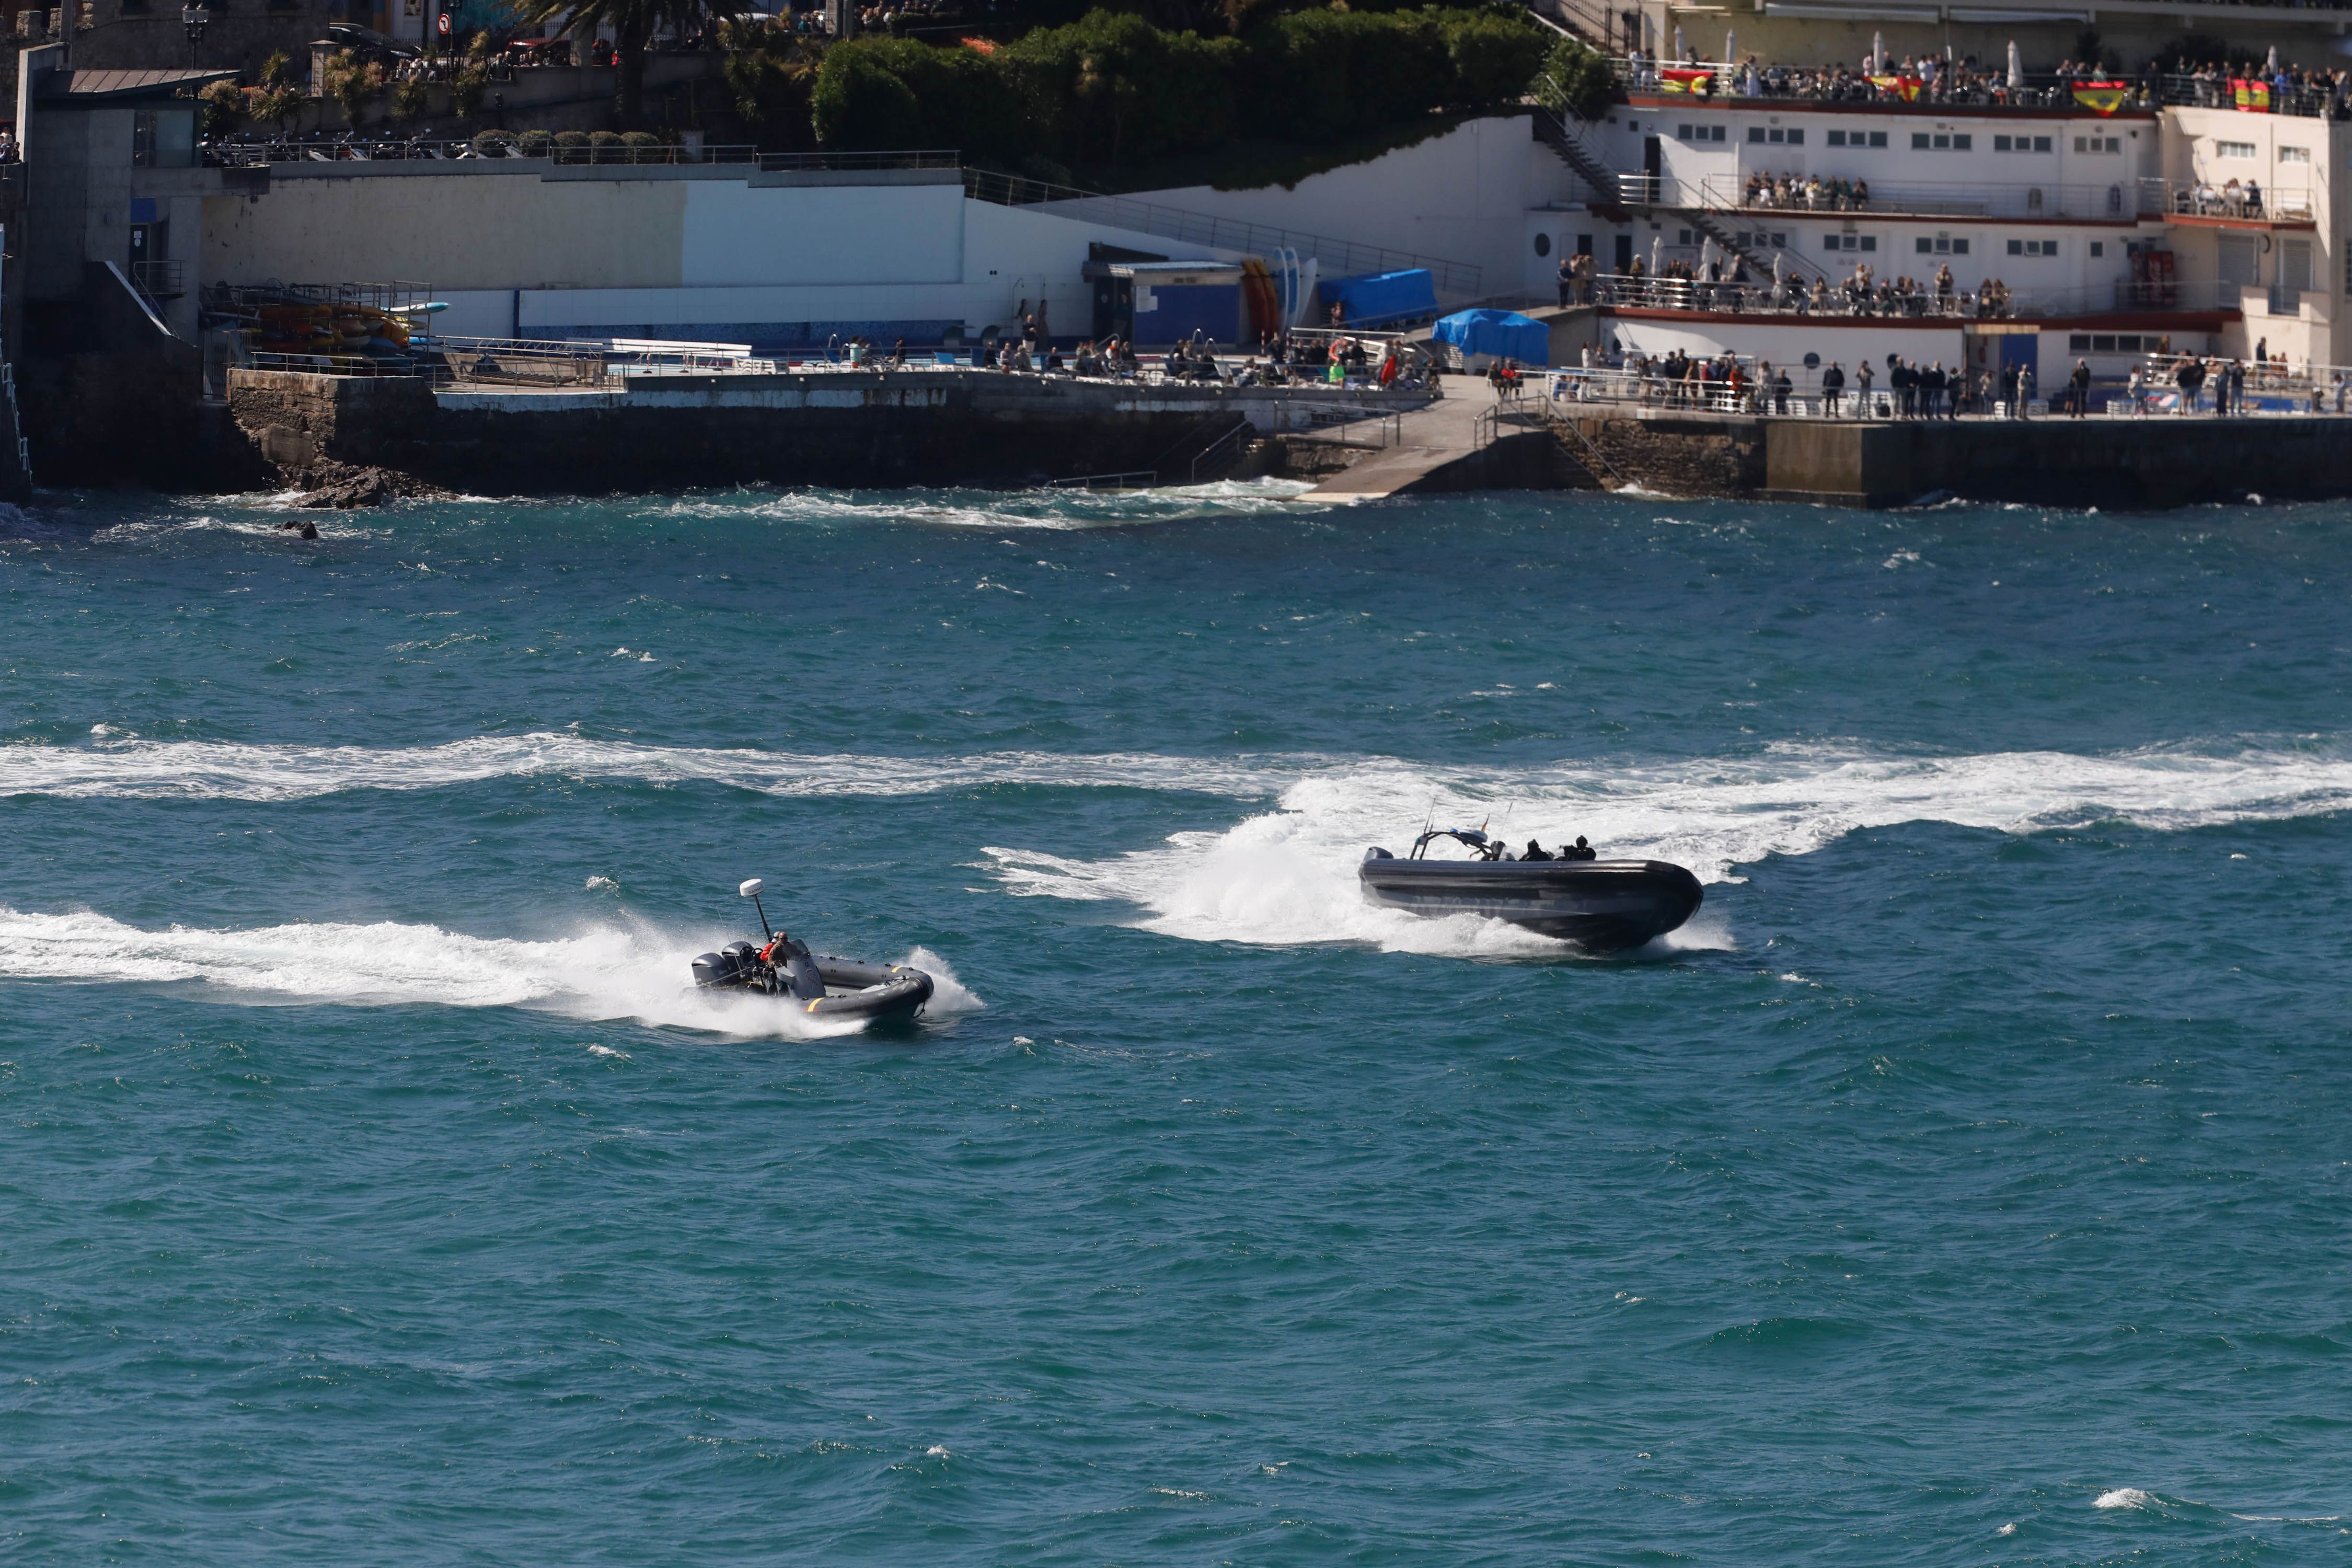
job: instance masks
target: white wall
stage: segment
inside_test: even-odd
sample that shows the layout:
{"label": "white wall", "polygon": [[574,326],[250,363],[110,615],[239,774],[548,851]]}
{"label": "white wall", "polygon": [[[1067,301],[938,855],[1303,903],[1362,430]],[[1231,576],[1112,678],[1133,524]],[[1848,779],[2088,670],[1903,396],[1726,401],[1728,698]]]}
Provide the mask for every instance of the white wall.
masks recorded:
{"label": "white wall", "polygon": [[680,283],[684,286],[733,286],[800,281],[943,284],[960,281],[963,266],[963,191],[961,184],[793,187],[784,190],[730,181],[688,184],[680,231]]}
{"label": "white wall", "polygon": [[1471,120],[1447,132],[1368,162],[1309,176],[1294,186],[1228,191],[1202,185],[1133,193],[1133,198],[1174,208],[1477,266],[1483,270],[1482,293],[1501,294],[1519,289],[1527,209],[1580,199],[1584,187],[1555,153],[1535,140],[1527,116]]}

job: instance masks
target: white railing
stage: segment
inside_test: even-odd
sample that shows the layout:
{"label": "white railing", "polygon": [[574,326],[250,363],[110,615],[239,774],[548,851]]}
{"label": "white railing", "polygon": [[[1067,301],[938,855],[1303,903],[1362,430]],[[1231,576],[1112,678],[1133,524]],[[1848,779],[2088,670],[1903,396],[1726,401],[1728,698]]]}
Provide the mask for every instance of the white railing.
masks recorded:
{"label": "white railing", "polygon": [[2165,210],[2163,191],[2146,191],[2147,182],[2123,180],[2103,184],[1954,182],[1895,184],[1856,180],[1849,193],[1833,195],[1827,182],[1816,183],[1781,201],[1751,186],[1751,176],[1719,174],[1706,177],[1698,185],[1701,204],[1731,214],[1801,213],[1892,216],[2115,219]]}

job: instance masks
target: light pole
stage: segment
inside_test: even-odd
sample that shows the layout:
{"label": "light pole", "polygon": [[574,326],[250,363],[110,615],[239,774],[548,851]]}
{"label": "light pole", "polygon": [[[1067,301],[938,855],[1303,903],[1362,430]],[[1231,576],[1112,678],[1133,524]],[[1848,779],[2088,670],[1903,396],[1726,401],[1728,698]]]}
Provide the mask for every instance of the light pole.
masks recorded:
{"label": "light pole", "polygon": [[208,14],[202,6],[193,4],[183,6],[181,17],[190,48],[191,69],[197,66],[197,53],[209,20]]}

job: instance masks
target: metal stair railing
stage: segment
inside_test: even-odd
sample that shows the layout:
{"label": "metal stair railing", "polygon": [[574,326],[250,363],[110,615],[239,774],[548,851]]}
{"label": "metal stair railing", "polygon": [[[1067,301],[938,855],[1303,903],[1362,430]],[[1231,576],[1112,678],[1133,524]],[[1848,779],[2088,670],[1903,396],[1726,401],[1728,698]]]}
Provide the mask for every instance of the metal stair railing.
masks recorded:
{"label": "metal stair railing", "polygon": [[1612,169],[1588,146],[1568,122],[1566,117],[1538,105],[1533,109],[1533,134],[1554,151],[1603,200],[1613,204],[1629,201],[1628,177]]}

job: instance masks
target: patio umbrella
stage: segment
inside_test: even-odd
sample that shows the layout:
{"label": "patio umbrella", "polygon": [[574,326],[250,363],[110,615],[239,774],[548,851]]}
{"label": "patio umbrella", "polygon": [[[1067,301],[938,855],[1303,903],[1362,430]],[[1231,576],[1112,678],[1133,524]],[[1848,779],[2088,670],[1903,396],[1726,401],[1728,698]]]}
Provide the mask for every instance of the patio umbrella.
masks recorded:
{"label": "patio umbrella", "polygon": [[1651,259],[1650,273],[1654,279],[1663,272],[1663,237],[1662,233],[1654,237],[1653,249]]}
{"label": "patio umbrella", "polygon": [[2007,85],[2012,89],[2021,89],[2025,84],[2020,52],[2014,41],[2010,40],[2008,47]]}
{"label": "patio umbrella", "polygon": [[1685,58],[1686,52],[1684,31],[1678,25],[1674,33],[1673,58],[1679,61]]}
{"label": "patio umbrella", "polygon": [[1882,33],[1874,31],[1872,48],[1869,58],[1869,74],[1882,74],[1884,70],[1884,48]]}
{"label": "patio umbrella", "polygon": [[1702,237],[1700,263],[1702,270],[1716,260],[1717,248],[1712,237]]}
{"label": "patio umbrella", "polygon": [[2275,76],[2279,69],[2279,61],[2276,48],[2273,45],[2268,51],[2266,66],[2266,74]]}
{"label": "patio umbrella", "polygon": [[1736,30],[1727,28],[1725,38],[1723,59],[1726,63],[1736,65],[1738,58],[1736,50]]}

